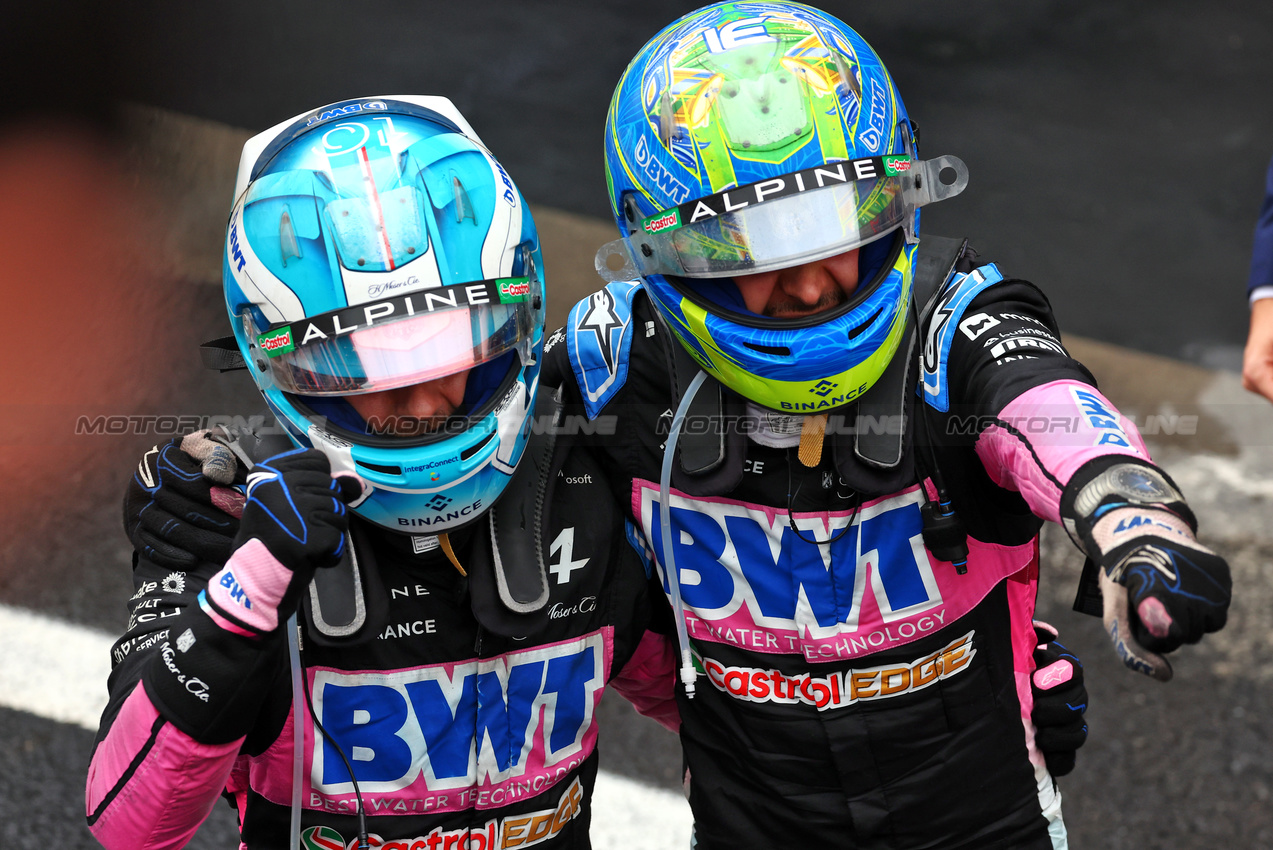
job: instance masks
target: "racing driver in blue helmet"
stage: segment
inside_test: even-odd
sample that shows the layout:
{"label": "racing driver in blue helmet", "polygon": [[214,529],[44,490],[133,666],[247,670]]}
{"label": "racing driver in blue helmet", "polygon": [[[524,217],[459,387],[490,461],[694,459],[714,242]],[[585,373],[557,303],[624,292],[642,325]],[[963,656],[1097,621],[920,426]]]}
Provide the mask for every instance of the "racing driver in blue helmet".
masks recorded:
{"label": "racing driver in blue helmet", "polygon": [[[474,373],[486,367],[484,363],[472,366],[467,358],[461,358],[455,367],[456,371],[426,380],[438,372],[418,367],[414,373],[421,382],[397,387],[395,381],[385,380],[380,384],[386,389],[359,393],[349,390],[325,396],[316,394],[315,388],[323,386],[349,387],[351,373],[335,373],[309,369],[316,374],[305,376],[303,366],[321,361],[311,355],[304,359],[288,346],[305,345],[307,339],[319,342],[345,332],[360,341],[354,352],[360,355],[369,350],[365,334],[360,336],[359,322],[366,321],[368,327],[386,307],[373,307],[369,316],[365,305],[358,305],[364,308],[355,313],[323,318],[315,331],[310,324],[289,323],[286,327],[277,320],[272,323],[265,317],[258,318],[253,335],[234,343],[232,347],[240,359],[246,357],[260,364],[257,371],[263,374],[277,368],[271,361],[271,352],[278,352],[277,357],[292,355],[276,362],[293,364],[297,368],[283,375],[279,382],[293,389],[277,394],[269,394],[272,385],[261,381],[262,389],[275,411],[283,413],[283,421],[293,423],[292,433],[297,434],[299,443],[304,441],[299,434],[308,434],[311,444],[322,448],[331,461],[333,468],[347,468],[349,460],[337,451],[333,456],[333,447],[340,448],[339,440],[344,440],[354,461],[354,471],[363,477],[365,470],[385,472],[374,467],[378,460],[365,453],[373,435],[382,438],[389,436],[424,438],[420,444],[428,446],[429,435],[436,435],[440,429],[459,435],[466,429],[464,413],[471,417],[475,386],[489,386],[492,380],[489,376],[478,384],[474,383]],[[132,481],[125,506],[126,524],[138,554],[139,595],[135,601],[136,625],[153,624],[143,629],[132,628],[117,647],[116,657],[121,660],[132,654],[153,650],[157,643],[169,637],[171,629],[161,617],[177,616],[182,593],[187,592],[187,575],[215,573],[237,547],[239,523],[236,517],[241,499],[234,492],[213,482],[213,478],[224,479],[229,475],[224,466],[225,453],[218,445],[206,439],[204,434],[196,434],[147,454]],[[1085,737],[1081,711],[1085,701],[1082,683],[1081,666],[1046,632],[1042,632],[1035,656],[1041,660],[1040,667],[1049,671],[1049,676],[1032,682],[1034,726],[1038,729],[1037,744],[1056,773],[1064,772],[1073,765],[1075,751]],[[668,726],[676,726],[675,706],[666,698],[672,683],[669,654],[658,637],[647,633],[642,636],[635,657],[624,668],[622,676],[615,681],[625,695],[637,703],[639,709],[660,719]],[[466,536],[469,530],[452,522],[467,515],[471,519],[481,513],[476,510],[454,516],[457,512],[430,496],[423,507],[416,502],[406,502],[421,511],[401,518],[410,522],[401,522],[395,517],[387,526],[395,531],[405,527],[409,535],[421,525],[440,530],[444,534],[415,533],[409,538],[414,552],[417,548],[428,553],[439,548],[446,554],[453,528],[459,543],[450,553],[458,552],[469,568],[474,603],[478,602],[479,592],[484,586],[481,582],[489,573],[474,570],[472,563],[474,543]],[[596,562],[597,554],[581,559],[574,554],[575,527],[549,521],[562,514],[554,511],[545,515],[527,514],[529,521],[511,526],[507,523],[498,526],[506,531],[511,527],[534,531],[542,538],[542,526],[546,521],[552,530],[562,525],[560,531],[552,531],[552,552],[561,551],[560,562],[549,565],[549,572],[562,584],[569,584],[575,570]],[[480,823],[487,833],[468,832],[470,846],[487,846],[485,835],[503,835],[510,844],[523,843],[531,836],[538,841],[550,836],[546,831],[547,816],[541,813],[532,816],[519,814],[511,820],[488,817]],[[89,813],[97,834],[105,840],[112,823],[127,810],[111,802],[113,786],[106,784],[107,780],[118,784],[120,773],[104,770],[105,779],[97,778],[96,768],[89,790]],[[428,826],[431,822],[426,819],[420,827],[409,821],[394,821],[395,834],[403,834],[400,828],[412,828],[425,844],[435,839],[442,841],[461,836],[464,828],[443,824]],[[446,455],[429,457],[425,454],[408,463],[397,462],[398,471],[424,471],[426,482],[438,482],[444,473],[439,468],[449,463]],[[347,827],[336,826],[306,827],[313,846],[334,846],[348,834]],[[138,677],[136,662],[129,662],[122,667],[132,673],[118,673],[111,690],[118,696],[107,713],[108,722],[118,710],[118,702]],[[247,253],[239,242],[242,237],[232,225],[228,232],[227,257],[237,267],[241,254],[245,271],[250,268],[255,256],[268,256]],[[406,631],[431,634],[429,621],[418,619],[387,628],[380,639],[401,640],[407,638]],[[261,804],[254,796],[250,786],[241,782],[230,790],[237,803],[254,805],[253,812],[259,812]],[[586,512],[576,514],[613,524],[612,508],[602,503],[588,504]],[[505,619],[510,616],[506,610],[510,606],[504,594],[513,590],[508,573],[502,573],[507,586],[502,588],[498,574],[495,582],[501,593],[501,605],[492,609]],[[518,585],[531,590],[513,599],[512,607],[534,607],[537,584],[532,580],[528,585]],[[586,459],[567,458],[548,466],[542,463],[536,467],[536,472],[548,471],[550,481],[557,477],[551,471],[558,468],[557,463],[574,468],[574,463],[586,463]],[[376,281],[375,295],[400,291],[393,278],[388,276]],[[280,234],[286,234],[294,213],[288,208],[288,226],[283,225],[282,213],[275,207],[276,221],[265,220],[271,225],[278,224]],[[591,479],[572,474],[567,483],[599,483],[605,488],[604,480],[593,471]],[[330,107],[306,118],[307,124],[329,119],[338,107]],[[356,103],[337,105],[345,114],[379,107]],[[312,630],[317,626],[312,611],[313,603],[319,596],[311,594],[305,627]],[[460,724],[451,725],[463,737],[462,751],[473,731]],[[332,804],[343,807],[342,811],[356,811],[357,794],[354,799]],[[371,509],[366,500],[358,503],[354,513],[364,517]],[[596,312],[590,322],[605,324],[610,313]],[[188,829],[192,816],[188,811],[179,821],[178,829]],[[437,509],[441,515],[420,523],[426,509]],[[401,442],[387,442],[381,438],[376,444],[394,448],[408,448]],[[571,606],[554,603],[550,611],[571,612]],[[327,573],[316,573],[315,588],[334,583],[320,581]],[[474,609],[480,616],[491,617],[492,607]],[[453,182],[442,186],[458,198],[463,197],[456,192],[456,186]],[[425,493],[449,493],[444,483]],[[150,675],[166,676],[156,662],[149,662],[155,669]],[[380,458],[380,465],[387,467],[395,462],[393,457]],[[451,219],[447,217],[437,219],[438,226],[444,230]],[[307,632],[309,641],[322,642],[323,636]],[[390,479],[379,478],[379,485],[385,489],[394,482]],[[250,234],[253,226],[250,213],[243,222]],[[419,685],[406,686],[409,697],[419,691]],[[456,212],[467,209],[468,201],[460,201],[455,207]],[[377,497],[387,503],[393,498],[390,491]],[[613,557],[626,558],[629,554],[620,547]],[[589,488],[582,495],[596,499],[595,488]],[[287,405],[291,405],[298,411],[305,409],[306,413],[289,414]],[[102,750],[99,763],[104,764],[110,750]],[[270,798],[276,803],[285,796],[281,791]],[[483,599],[492,599],[488,581]],[[322,699],[329,701],[334,698],[324,688]],[[435,567],[443,562],[436,554],[431,562]],[[366,746],[365,739],[351,739],[358,746]],[[460,225],[465,217],[457,212],[455,222]],[[620,644],[621,631],[616,629],[616,647]],[[601,534],[609,526],[601,525],[594,533]],[[373,542],[380,539],[373,533],[365,536]],[[360,521],[354,521],[355,534],[359,534]],[[419,814],[408,805],[405,811],[409,814]],[[499,505],[503,507],[510,496],[506,494]],[[324,720],[324,726],[330,733],[332,724]],[[610,571],[622,571],[622,566],[611,566]],[[227,273],[227,279],[236,278],[232,270]],[[559,496],[549,502],[554,505],[563,498]],[[162,605],[162,610],[156,612],[148,609]],[[341,354],[343,363],[354,362]],[[124,747],[121,752],[126,756],[132,751]],[[485,526],[479,526],[479,533],[486,534]],[[381,583],[368,583],[372,590]],[[507,374],[497,369],[495,377]],[[340,741],[336,733],[332,733],[333,741]],[[461,188],[467,184],[466,178],[459,183]],[[112,735],[119,724],[114,720]],[[485,397],[479,389],[477,400]],[[324,750],[325,757],[332,758],[328,750]],[[591,607],[593,603],[587,600],[584,607]],[[413,308],[419,306],[419,302],[412,300]],[[596,546],[592,551],[599,551],[604,547]],[[325,614],[321,619],[326,623],[329,619]],[[390,741],[390,750],[398,747]],[[353,770],[353,776],[360,775],[359,770]],[[312,819],[316,816],[311,812],[306,816]],[[154,718],[148,712],[143,718]],[[264,738],[274,741],[266,732]],[[304,727],[294,722],[293,728]],[[391,592],[391,597],[396,601],[397,595]],[[229,359],[219,365],[229,365]],[[347,270],[340,273],[348,278]],[[286,238],[279,238],[280,246]],[[166,594],[179,594],[176,598]],[[542,480],[532,475],[534,481]],[[328,593],[328,603],[333,601]],[[526,825],[539,823],[538,827]],[[558,591],[554,589],[554,600]],[[452,116],[459,123],[458,116]],[[322,416],[316,414],[321,409]]]}
{"label": "racing driver in blue helmet", "polygon": [[[591,439],[607,460],[611,483],[656,565],[679,645],[681,736],[699,850],[746,847],[835,847],[877,850],[1057,850],[1068,845],[1054,778],[1074,765],[1050,752],[1039,690],[1073,681],[1047,631],[1033,623],[1041,521],[1060,522],[1087,555],[1082,605],[1103,617],[1118,653],[1130,668],[1165,681],[1172,671],[1163,654],[1224,626],[1232,586],[1226,562],[1195,540],[1195,518],[1171,479],[1153,463],[1136,430],[1096,389],[1091,374],[1066,352],[1046,298],[1032,284],[1006,275],[959,240],[920,234],[920,207],[956,196],[968,183],[967,169],[956,157],[921,158],[916,131],[892,79],[868,43],[842,22],[807,5],[777,2],[722,2],[694,11],[655,34],[630,63],[612,95],[604,136],[608,189],[620,238],[598,252],[597,269],[610,284],[577,305],[545,366],[545,382],[563,382],[569,409],[618,422],[615,434]],[[1082,699],[1068,699],[1062,712],[1081,724]]]}
{"label": "racing driver in blue helmet", "polygon": [[219,350],[223,366],[244,364],[287,438],[283,450],[253,430],[198,432],[155,448],[143,458],[126,499],[126,524],[135,547],[132,617],[114,649],[110,693],[88,775],[85,813],[94,836],[108,848],[181,848],[224,794],[237,810],[243,847],[263,847],[586,847],[596,769],[597,707],[606,683],[614,683],[649,713],[675,726],[670,644],[646,630],[648,575],[597,463],[554,425],[555,402],[539,388],[545,295],[538,234],[526,203],[508,175],[446,98],[401,96],[345,101],[302,114],[250,139],[244,147],[224,247],[224,290],[234,337]]}

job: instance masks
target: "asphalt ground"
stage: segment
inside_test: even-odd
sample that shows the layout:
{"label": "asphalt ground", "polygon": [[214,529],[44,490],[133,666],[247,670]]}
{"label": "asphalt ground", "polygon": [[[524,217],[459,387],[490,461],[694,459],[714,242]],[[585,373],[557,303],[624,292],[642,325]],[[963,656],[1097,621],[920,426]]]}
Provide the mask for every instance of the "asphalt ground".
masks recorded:
{"label": "asphalt ground", "polygon": [[[924,213],[928,231],[966,235],[1007,269],[1040,282],[1054,301],[1071,349],[1096,373],[1106,394],[1146,430],[1156,455],[1179,481],[1201,518],[1203,539],[1231,560],[1237,594],[1226,631],[1176,655],[1177,679],[1165,686],[1126,673],[1112,656],[1098,622],[1068,611],[1080,558],[1056,528],[1045,532],[1040,611],[1086,662],[1092,736],[1075,773],[1061,781],[1072,848],[1260,848],[1273,846],[1270,637],[1273,633],[1273,544],[1266,523],[1273,492],[1273,407],[1242,393],[1235,373],[1200,366],[1233,366],[1245,330],[1243,291],[1251,228],[1273,136],[1267,93],[1273,89],[1273,7],[1255,3],[974,3],[825,4],[857,25],[885,57],[922,129],[926,153],[957,153],[974,177],[966,195]],[[258,407],[246,376],[203,373],[190,343],[224,334],[217,258],[239,145],[253,131],[321,102],[375,92],[441,92],[452,96],[531,199],[544,238],[552,318],[596,285],[590,271],[593,248],[609,238],[597,144],[608,90],[629,55],[665,21],[694,4],[475,3],[459,6],[403,3],[223,4],[195,8],[141,1],[112,23],[122,92],[173,111],[130,109],[123,124],[123,151],[41,127],[0,134],[0,243],[10,320],[0,343],[6,364],[0,433],[0,601],[113,633],[126,622],[128,551],[119,526],[119,496],[137,457],[164,434],[75,435],[78,417],[238,413]],[[26,712],[0,709],[0,842],[15,848],[95,846],[79,815],[91,733]],[[610,699],[603,702],[605,767],[674,790],[680,768],[674,739]],[[192,847],[233,847],[232,816],[220,807]]]}

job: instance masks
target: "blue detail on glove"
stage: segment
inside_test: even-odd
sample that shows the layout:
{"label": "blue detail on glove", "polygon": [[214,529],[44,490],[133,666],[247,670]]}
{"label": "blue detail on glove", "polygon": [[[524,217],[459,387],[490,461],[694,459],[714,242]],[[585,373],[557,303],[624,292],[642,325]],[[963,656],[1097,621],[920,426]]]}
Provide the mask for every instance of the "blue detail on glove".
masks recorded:
{"label": "blue detail on glove", "polygon": [[1108,559],[1117,573],[1116,580],[1127,588],[1132,617],[1131,626],[1135,640],[1151,652],[1170,652],[1184,643],[1196,643],[1207,633],[1217,631],[1225,625],[1232,587],[1230,571],[1224,559],[1202,547],[1184,546],[1151,532],[1109,553]]}
{"label": "blue detail on glove", "polygon": [[332,478],[327,457],[317,450],[297,448],[277,455],[257,464],[247,478],[247,499],[236,547],[254,538],[259,539],[276,559],[290,570],[302,574],[306,584],[314,569],[337,564],[344,551],[344,538],[348,523],[347,502],[361,494],[361,484],[353,477]]}
{"label": "blue detail on glove", "polygon": [[202,563],[221,564],[229,557],[239,520],[214,505],[211,490],[217,485],[203,475],[201,463],[181,450],[181,438],[176,438],[161,446],[155,446],[144,454],[128,485],[123,505],[125,530],[136,551],[148,561],[171,570],[190,571]]}

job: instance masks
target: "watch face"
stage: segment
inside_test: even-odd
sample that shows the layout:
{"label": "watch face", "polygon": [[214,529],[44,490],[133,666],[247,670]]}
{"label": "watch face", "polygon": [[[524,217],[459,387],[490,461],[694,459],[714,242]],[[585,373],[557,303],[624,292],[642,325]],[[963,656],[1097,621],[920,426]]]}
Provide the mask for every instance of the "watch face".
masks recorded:
{"label": "watch face", "polygon": [[1138,502],[1158,502],[1179,500],[1180,497],[1158,472],[1141,466],[1119,465],[1110,470],[1110,483],[1114,492],[1122,494]]}
{"label": "watch face", "polygon": [[1183,497],[1166,479],[1160,471],[1150,467],[1129,463],[1119,463],[1109,468],[1083,487],[1076,497],[1073,507],[1077,517],[1093,518],[1093,513],[1110,497],[1135,504],[1150,505],[1185,501]]}

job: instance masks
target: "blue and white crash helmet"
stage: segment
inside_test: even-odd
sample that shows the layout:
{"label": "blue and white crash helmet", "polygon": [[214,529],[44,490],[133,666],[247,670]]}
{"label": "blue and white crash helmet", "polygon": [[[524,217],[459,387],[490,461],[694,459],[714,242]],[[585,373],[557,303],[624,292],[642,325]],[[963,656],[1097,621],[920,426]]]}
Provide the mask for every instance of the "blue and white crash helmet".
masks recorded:
{"label": "blue and white crash helmet", "polygon": [[[521,459],[529,434],[543,338],[544,292],[540,245],[531,213],[516,186],[449,100],[443,97],[387,96],[334,103],[290,119],[250,139],[243,149],[226,235],[223,274],[226,301],[237,344],[265,401],[296,444],[323,450],[335,471],[353,471],[370,486],[354,511],[380,527],[413,534],[433,534],[455,529],[483,514],[500,495]],[[463,403],[439,428],[424,429],[419,421],[364,421],[347,397],[411,386],[467,372]]]}

